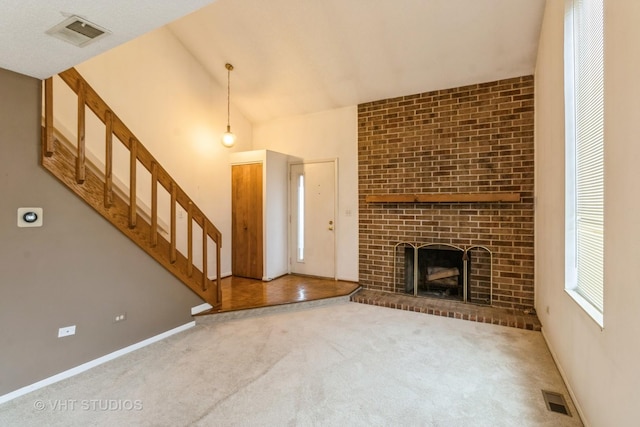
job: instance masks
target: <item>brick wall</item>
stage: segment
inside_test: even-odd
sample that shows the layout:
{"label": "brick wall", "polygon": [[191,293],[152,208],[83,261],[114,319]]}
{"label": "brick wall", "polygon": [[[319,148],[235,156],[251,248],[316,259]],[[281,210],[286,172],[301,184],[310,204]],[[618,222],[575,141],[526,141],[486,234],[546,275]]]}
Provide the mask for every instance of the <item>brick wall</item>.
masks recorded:
{"label": "brick wall", "polygon": [[[534,173],[534,84],[533,75],[366,103],[358,106],[359,214],[359,281],[364,288],[400,293],[404,292],[403,286],[393,282],[394,244],[403,241],[418,243],[445,243],[459,246],[484,245],[493,252],[493,305],[519,309],[534,307],[534,221],[533,205]],[[517,203],[366,203],[366,195],[393,193],[439,193],[497,192],[520,192],[522,199]]]}

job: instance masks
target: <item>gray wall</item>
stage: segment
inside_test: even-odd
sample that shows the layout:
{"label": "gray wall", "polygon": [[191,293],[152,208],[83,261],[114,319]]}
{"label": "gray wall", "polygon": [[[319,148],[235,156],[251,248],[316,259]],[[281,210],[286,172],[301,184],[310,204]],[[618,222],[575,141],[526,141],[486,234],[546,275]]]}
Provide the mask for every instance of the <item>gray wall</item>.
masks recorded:
{"label": "gray wall", "polygon": [[[191,321],[190,308],[203,303],[200,299],[39,165],[41,81],[0,69],[0,396]],[[40,228],[17,228],[17,207],[44,207],[44,226]],[[76,336],[57,338],[58,327],[77,325]],[[114,324],[115,315],[126,311],[127,320]]]}

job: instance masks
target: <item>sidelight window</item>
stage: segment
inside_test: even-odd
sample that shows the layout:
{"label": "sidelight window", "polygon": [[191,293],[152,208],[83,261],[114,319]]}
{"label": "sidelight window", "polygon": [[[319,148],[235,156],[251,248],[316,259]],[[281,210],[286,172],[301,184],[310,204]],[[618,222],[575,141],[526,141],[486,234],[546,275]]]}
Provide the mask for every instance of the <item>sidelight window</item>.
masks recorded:
{"label": "sidelight window", "polygon": [[304,262],[304,231],[305,225],[304,221],[305,215],[304,209],[305,203],[305,196],[304,175],[300,174],[298,177],[297,188],[298,195],[297,202],[298,203],[297,208],[297,262]]}

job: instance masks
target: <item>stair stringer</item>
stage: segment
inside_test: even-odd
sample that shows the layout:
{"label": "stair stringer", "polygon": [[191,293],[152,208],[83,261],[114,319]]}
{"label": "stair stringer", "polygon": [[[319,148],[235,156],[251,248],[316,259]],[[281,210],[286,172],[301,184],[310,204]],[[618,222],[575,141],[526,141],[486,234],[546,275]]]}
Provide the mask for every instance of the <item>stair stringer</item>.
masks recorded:
{"label": "stair stringer", "polygon": [[[151,225],[140,215],[136,213],[136,224],[134,228],[129,227],[129,206],[121,197],[114,193],[111,207],[104,207],[104,181],[90,169],[86,169],[86,177],[84,183],[78,183],[75,178],[76,162],[76,156],[66,147],[54,138],[54,154],[50,156],[41,156],[41,163],[43,167],[137,245],[205,301],[216,308],[221,304],[217,282],[207,278],[204,287],[202,278],[203,274],[198,268],[193,267],[189,276],[187,258],[179,252],[176,252],[175,262],[171,262],[171,250],[170,243],[159,233],[157,237],[157,244],[153,247],[151,239]],[[43,130],[43,140],[46,134]]]}

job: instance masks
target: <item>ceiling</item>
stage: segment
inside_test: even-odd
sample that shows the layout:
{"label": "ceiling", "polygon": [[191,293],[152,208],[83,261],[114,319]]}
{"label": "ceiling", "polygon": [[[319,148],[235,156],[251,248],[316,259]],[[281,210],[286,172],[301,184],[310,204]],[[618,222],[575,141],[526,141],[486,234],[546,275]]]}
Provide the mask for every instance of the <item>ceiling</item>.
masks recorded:
{"label": "ceiling", "polygon": [[[226,85],[227,73],[224,64],[229,61],[235,68],[231,75],[231,102],[254,124],[281,117],[310,113],[393,97],[534,73],[538,40],[546,0],[321,0],[180,0],[136,0],[83,1],[79,0],[0,0],[3,10],[0,20],[0,66],[42,79],[171,21],[168,28],[221,85]],[[63,19],[62,12],[78,14],[112,31],[112,35],[81,49],[44,35],[44,31]]]}
{"label": "ceiling", "polygon": [[[76,65],[94,56],[186,15],[209,3],[214,0],[90,0],[0,0],[0,67],[37,78],[43,79]],[[44,33],[71,15],[76,15],[109,30],[112,34],[81,49]]]}

